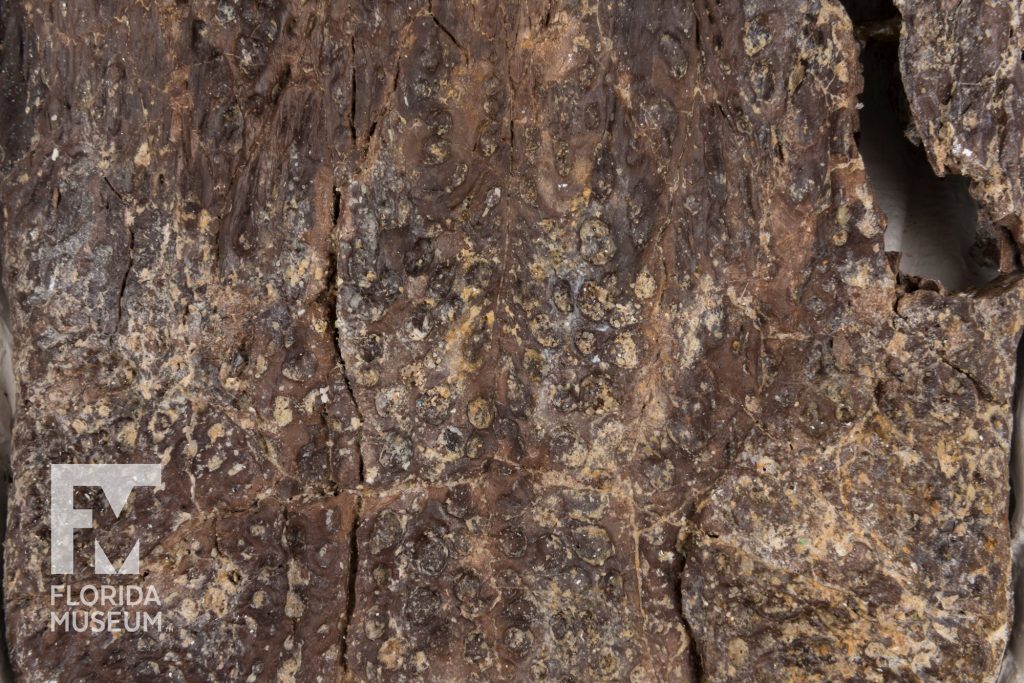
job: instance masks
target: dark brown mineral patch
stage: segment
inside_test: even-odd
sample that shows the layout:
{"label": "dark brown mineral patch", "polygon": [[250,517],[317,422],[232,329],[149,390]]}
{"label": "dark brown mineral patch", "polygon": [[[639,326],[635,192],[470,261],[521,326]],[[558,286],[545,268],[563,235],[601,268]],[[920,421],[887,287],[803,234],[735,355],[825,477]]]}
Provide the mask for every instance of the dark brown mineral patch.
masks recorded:
{"label": "dark brown mineral patch", "polygon": [[[1008,2],[969,0],[941,7],[905,0],[874,18],[868,3],[810,2],[239,2],[29,2],[0,5],[0,147],[3,283],[11,303],[19,393],[5,562],[7,638],[18,680],[257,681],[994,681],[1010,629],[1009,470],[1013,368],[1024,305],[1016,280],[1022,224],[1020,7]],[[992,286],[964,293],[895,271],[882,243],[885,223],[857,146],[862,43],[867,39],[896,41],[910,140],[924,150],[934,173],[964,176],[1004,277]],[[77,530],[74,575],[51,575],[51,464],[160,464],[162,486],[137,488],[120,514],[95,487],[78,491],[75,506],[93,511],[94,526]],[[161,628],[117,633],[54,627],[52,585],[152,586],[160,595]],[[139,540],[140,575],[98,575],[92,552],[98,542],[119,563]]]}

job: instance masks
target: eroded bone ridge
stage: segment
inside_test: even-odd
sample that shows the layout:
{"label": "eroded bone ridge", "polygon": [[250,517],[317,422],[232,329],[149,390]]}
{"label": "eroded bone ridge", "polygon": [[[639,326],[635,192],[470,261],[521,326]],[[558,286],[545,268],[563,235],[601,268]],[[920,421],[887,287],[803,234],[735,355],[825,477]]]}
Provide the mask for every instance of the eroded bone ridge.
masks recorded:
{"label": "eroded bone ridge", "polygon": [[[996,680],[1011,625],[1010,451],[1015,353],[1024,315],[1017,273],[1022,212],[1018,18],[1009,4],[966,0],[942,15],[925,3],[741,2],[559,4],[555,2],[102,3],[85,0],[68,5],[2,5],[2,280],[10,300],[18,397],[5,562],[7,637],[18,680],[563,681]],[[93,515],[74,535],[74,574],[50,575],[50,465],[159,464],[162,486],[137,485],[120,511],[96,485],[76,491],[73,504]],[[159,629],[81,634],[52,622],[86,586],[141,586],[159,593]],[[97,573],[97,546],[117,570],[138,541],[139,575]],[[912,255],[934,248],[938,271],[917,270]],[[902,264],[886,254],[901,229]]]}

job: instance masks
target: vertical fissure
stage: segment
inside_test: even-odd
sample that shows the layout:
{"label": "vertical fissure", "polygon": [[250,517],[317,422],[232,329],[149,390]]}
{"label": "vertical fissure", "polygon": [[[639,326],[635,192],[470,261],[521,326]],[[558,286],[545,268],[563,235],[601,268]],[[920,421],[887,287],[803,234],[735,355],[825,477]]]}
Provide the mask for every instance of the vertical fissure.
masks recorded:
{"label": "vertical fissure", "polygon": [[[689,640],[687,651],[693,679],[695,683],[702,683],[707,680],[703,659],[698,642],[693,628],[685,614],[682,605],[681,584],[679,584],[679,603],[678,607],[681,621],[684,630]],[[683,575],[680,567],[679,576]]]}
{"label": "vertical fissure", "polygon": [[[345,610],[340,647],[340,663],[344,671],[351,671],[349,656],[350,637],[356,602],[356,584],[359,565],[358,548],[358,535],[362,511],[362,486],[365,481],[365,474],[361,440],[364,419],[356,397],[345,359],[340,333],[338,313],[341,294],[338,251],[340,223],[342,208],[342,191],[336,184],[332,189],[332,221],[331,242],[327,253],[326,294],[327,321],[342,383],[350,401],[358,423],[354,443],[358,472],[357,486],[352,504],[354,508],[349,540],[348,569],[346,580]],[[356,82],[353,77],[353,89]]]}
{"label": "vertical fissure", "polygon": [[358,470],[358,484],[362,485],[365,481],[365,468],[362,450],[361,433],[364,417],[359,407],[342,351],[337,324],[336,310],[337,302],[335,301],[333,311],[329,321],[334,339],[335,347],[337,351],[337,360],[340,367],[342,383],[349,398],[359,424],[355,441]]}
{"label": "vertical fissure", "polygon": [[[687,615],[683,597],[683,579],[686,566],[686,545],[694,529],[687,520],[679,533],[673,553],[673,574],[676,578],[672,594],[673,606],[689,641],[686,650],[694,682],[701,683],[707,679],[703,658],[696,637],[695,631]],[[688,513],[685,519],[690,520],[692,515]]]}
{"label": "vertical fissure", "polygon": [[[115,335],[119,330],[124,313],[124,297],[129,276],[133,265],[135,236],[133,225],[129,221],[126,225],[128,234],[127,255],[125,267],[122,274],[118,290],[117,307],[114,330]],[[122,205],[127,207],[128,205],[124,197],[113,185],[107,177],[103,177],[103,181]]]}
{"label": "vertical fissure", "polygon": [[341,662],[343,670],[350,671],[349,656],[350,635],[356,600],[356,580],[359,560],[358,553],[358,532],[360,524],[362,501],[361,495],[357,495],[354,502],[355,508],[350,537],[349,554],[349,567],[347,579],[345,618],[341,648]]}
{"label": "vertical fissure", "polygon": [[[363,416],[356,397],[344,355],[340,337],[338,313],[340,290],[338,268],[338,255],[337,250],[339,222],[341,213],[342,193],[335,185],[332,189],[332,205],[333,225],[331,245],[327,253],[328,263],[325,275],[326,309],[327,322],[337,363],[340,370],[340,378],[358,421],[360,431],[363,421]],[[360,432],[357,436],[355,442],[358,470],[358,483],[364,483],[364,468]]]}

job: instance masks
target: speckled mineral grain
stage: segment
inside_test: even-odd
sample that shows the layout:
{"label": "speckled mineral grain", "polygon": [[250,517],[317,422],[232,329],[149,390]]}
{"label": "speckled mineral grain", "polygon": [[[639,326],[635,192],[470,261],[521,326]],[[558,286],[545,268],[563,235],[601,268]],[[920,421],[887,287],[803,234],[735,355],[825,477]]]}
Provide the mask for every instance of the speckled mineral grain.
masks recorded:
{"label": "speckled mineral grain", "polygon": [[[11,304],[19,391],[5,572],[7,639],[21,681],[994,681],[1011,621],[1008,465],[1013,364],[1024,299],[1013,277],[1023,236],[1021,5],[1009,0],[901,0],[900,61],[912,131],[938,172],[969,176],[986,228],[999,238],[1003,280],[982,292],[958,293],[901,275],[882,247],[884,226],[856,144],[861,73],[857,28],[838,0],[304,2],[299,0],[154,2],[24,0],[1,4],[0,110],[3,279]],[[137,487],[119,517],[96,487],[78,490],[76,506],[93,510],[95,529],[78,530],[75,575],[50,575],[50,464],[160,463],[162,487]],[[160,630],[77,633],[52,625],[53,585],[152,585],[160,596]],[[141,575],[95,575],[93,541],[119,562],[139,539]]]}

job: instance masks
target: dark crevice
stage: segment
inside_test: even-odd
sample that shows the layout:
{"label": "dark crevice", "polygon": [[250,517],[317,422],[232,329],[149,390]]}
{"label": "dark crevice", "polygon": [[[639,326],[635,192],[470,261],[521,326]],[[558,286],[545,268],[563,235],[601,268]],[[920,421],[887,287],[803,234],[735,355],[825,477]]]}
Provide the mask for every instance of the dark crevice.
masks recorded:
{"label": "dark crevice", "polygon": [[358,532],[360,523],[361,507],[362,502],[361,497],[357,497],[354,503],[355,507],[350,536],[349,559],[344,627],[341,648],[341,662],[343,670],[350,671],[348,656],[349,637],[351,630],[356,601],[356,582],[358,567]]}
{"label": "dark crevice", "polygon": [[694,683],[701,683],[707,679],[703,658],[695,634],[694,630],[680,608],[681,621],[685,632],[689,639],[687,650],[692,675]]}
{"label": "dark crevice", "polygon": [[365,482],[365,465],[362,450],[361,438],[356,440],[356,445],[358,472],[358,484],[361,485]]}
{"label": "dark crevice", "polygon": [[700,50],[701,40],[701,31],[700,29],[701,23],[699,19],[695,17],[693,21],[694,35],[694,44],[697,46],[701,61],[703,67],[703,50]]}
{"label": "dark crevice", "polygon": [[[687,653],[691,670],[692,680],[696,683],[700,683],[707,680],[703,659],[695,632],[686,614],[683,602],[683,577],[686,564],[685,547],[690,535],[693,531],[691,527],[678,538],[673,555],[673,574],[676,578],[673,587],[672,598],[675,611],[688,638]],[[687,513],[686,518],[690,520],[691,514]]]}
{"label": "dark crevice", "polygon": [[[122,320],[124,316],[124,299],[128,281],[133,265],[135,240],[134,229],[130,223],[127,223],[128,238],[127,251],[127,260],[123,274],[121,278],[118,294],[117,305],[117,312],[114,330],[115,335],[120,329]],[[113,186],[105,176],[104,180],[113,193],[118,197],[122,204],[128,205],[122,196]]]}
{"label": "dark crevice", "polygon": [[[336,320],[330,320],[329,323],[332,327],[335,341],[335,345],[338,350],[338,361],[341,371],[341,378],[346,392],[352,404],[356,417],[360,424],[359,430],[361,430],[364,419],[359,407],[352,385],[344,358],[341,353],[340,341],[336,324]],[[362,450],[361,438],[357,435],[355,446],[357,458],[358,472],[358,482],[361,486],[365,481],[365,465]],[[336,319],[336,315],[331,317]]]}
{"label": "dark crevice", "polygon": [[[508,111],[509,123],[509,162],[510,172],[515,166],[516,151],[515,146],[515,124],[517,95],[515,79],[514,79],[511,60],[506,64],[506,74],[510,95],[510,103]],[[512,42],[507,46],[510,54],[514,54],[518,47],[520,31],[520,16],[517,11],[515,18],[515,27]]]}
{"label": "dark crevice", "polygon": [[997,229],[985,222],[969,190],[970,179],[956,175],[937,176],[922,146],[912,141],[916,134],[903,86],[899,63],[900,14],[889,0],[843,0],[854,24],[861,48],[864,89],[860,99],[860,125],[857,140],[877,206],[886,215],[885,249],[891,252],[899,252],[899,272],[908,281],[936,281],[950,291],[961,291],[985,285],[998,275],[1000,249]]}
{"label": "dark crevice", "polygon": [[439,21],[431,6],[430,11],[430,15],[431,19],[438,29],[448,37],[448,38],[464,56],[468,61],[468,55],[466,50],[450,30]]}
{"label": "dark crevice", "polygon": [[326,320],[331,336],[334,352],[337,360],[344,369],[344,361],[342,357],[338,327],[337,308],[337,287],[338,257],[334,248],[327,251],[327,263],[325,275],[325,285],[323,293]]}
{"label": "dark crevice", "polygon": [[121,322],[124,316],[124,298],[130,273],[133,265],[134,253],[134,231],[129,227],[128,248],[128,258],[124,273],[121,280],[118,296],[117,312],[116,323],[114,329],[115,333],[120,330]]}
{"label": "dark crevice", "polygon": [[366,135],[366,141],[360,153],[361,157],[366,155],[372,146],[377,130],[379,119],[383,118],[386,114],[390,105],[391,98],[397,90],[400,73],[400,62],[395,64],[395,71],[392,80],[391,89],[385,100],[383,109],[377,112],[370,121]]}
{"label": "dark crevice", "polygon": [[706,680],[702,658],[698,647],[692,636],[692,630],[687,624],[685,626],[689,634],[691,634],[691,643],[689,648],[690,662],[693,675],[693,679],[696,683],[700,683]]}
{"label": "dark crevice", "polygon": [[15,3],[0,3],[0,166],[18,159],[28,150],[32,136],[33,117],[25,112],[29,102],[29,75],[26,66],[26,36],[23,26],[24,19],[21,15],[24,10]]}
{"label": "dark crevice", "polygon": [[123,205],[128,205],[124,198],[122,194],[114,187],[107,177],[103,177],[104,182],[117,198],[121,203]]}
{"label": "dark crevice", "polygon": [[[338,253],[332,248],[327,251],[328,262],[325,275],[324,302],[326,321],[340,373],[340,379],[358,420],[362,425],[363,419],[353,388],[345,360],[340,336],[338,316]],[[359,483],[364,483],[364,465],[362,453],[361,440],[357,437],[355,445],[358,462]],[[335,186],[333,190],[334,203],[333,212],[335,229],[340,217],[341,192]],[[332,244],[337,242],[332,239]]]}
{"label": "dark crevice", "polygon": [[[342,192],[335,185],[332,189],[332,236],[328,253],[328,265],[326,275],[326,316],[343,384],[359,423],[354,443],[358,472],[358,485],[360,489],[365,481],[365,471],[361,439],[362,427],[364,420],[355,395],[344,356],[338,317],[340,290],[337,247],[339,223],[342,207]],[[357,575],[359,567],[358,544],[358,534],[361,520],[362,494],[357,490],[353,503],[354,508],[349,541],[349,559],[346,586],[344,623],[341,630],[340,661],[343,671],[351,671],[349,659],[349,647],[357,594]]]}
{"label": "dark crevice", "polygon": [[355,39],[354,34],[350,40],[350,90],[349,132],[354,148],[358,141],[356,125],[357,81]]}
{"label": "dark crevice", "polygon": [[900,14],[891,0],[840,0],[859,33],[866,26],[878,25],[895,20],[898,22]]}
{"label": "dark crevice", "polygon": [[367,138],[372,140],[374,136],[376,130],[377,124],[377,120],[371,120],[367,136]]}

